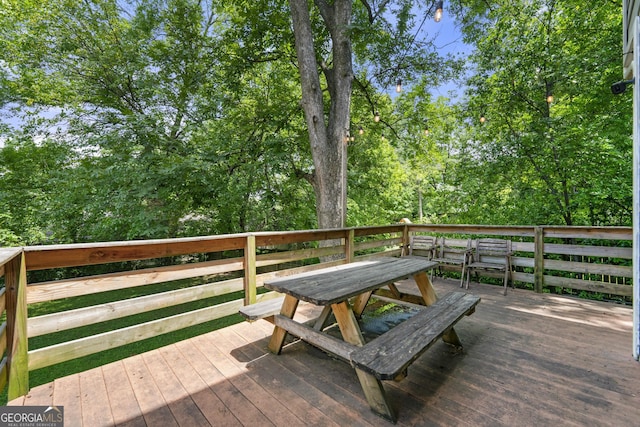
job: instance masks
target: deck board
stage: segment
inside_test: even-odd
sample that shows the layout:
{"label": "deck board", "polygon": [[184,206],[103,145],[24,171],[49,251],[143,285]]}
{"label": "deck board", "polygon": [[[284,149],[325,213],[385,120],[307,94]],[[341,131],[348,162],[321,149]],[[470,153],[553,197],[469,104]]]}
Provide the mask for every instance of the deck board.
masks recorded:
{"label": "deck board", "polygon": [[[54,383],[53,405],[58,406],[64,406],[64,423],[65,427],[71,427],[82,426],[82,403],[80,387],[80,374],[55,379]],[[48,403],[33,403],[45,405]]]}
{"label": "deck board", "polygon": [[82,409],[82,421],[83,425],[88,425],[94,423],[97,425],[114,425],[111,406],[106,404],[109,400],[104,378],[101,367],[98,367],[79,374],[80,380],[81,399]]}
{"label": "deck board", "polygon": [[150,426],[158,425],[169,426],[177,426],[178,424],[153,377],[152,372],[155,368],[148,368],[141,354],[122,360],[141,411],[143,413],[146,424]]}
{"label": "deck board", "polygon": [[123,363],[111,363],[102,367],[102,371],[113,418],[115,425],[124,426],[139,426],[146,425],[142,411],[139,406],[133,389]]}
{"label": "deck board", "polygon": [[[409,367],[409,375],[401,382],[384,382],[390,401],[399,411],[398,426],[533,426],[546,425],[585,426],[636,425],[640,415],[640,364],[631,358],[632,311],[630,307],[515,290],[503,297],[500,287],[472,283],[469,290],[483,298],[474,314],[461,320],[455,327],[465,348],[461,354],[439,341]],[[353,370],[349,365],[299,341],[288,340],[280,356],[269,354],[267,344],[273,326],[264,320],[251,323],[242,323],[33,388],[27,396],[11,401],[11,405],[63,405],[65,412],[65,426],[153,426],[157,425],[204,426],[210,425],[239,426],[349,425],[366,427],[392,425],[371,412]],[[434,284],[439,294],[459,290],[455,281],[436,279]]]}

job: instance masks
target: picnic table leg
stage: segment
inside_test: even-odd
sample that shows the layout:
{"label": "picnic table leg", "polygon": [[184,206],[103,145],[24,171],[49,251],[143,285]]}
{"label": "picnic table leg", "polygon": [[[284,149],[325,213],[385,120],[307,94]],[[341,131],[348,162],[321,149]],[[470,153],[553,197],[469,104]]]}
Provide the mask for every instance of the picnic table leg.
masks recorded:
{"label": "picnic table leg", "polygon": [[[284,341],[286,337],[287,331],[281,327],[275,326],[272,336],[268,345],[268,349],[275,354],[280,354]],[[299,301],[298,299],[289,295],[285,295],[280,314],[291,319],[294,315],[298,305]]]}
{"label": "picnic table leg", "polygon": [[[428,276],[424,271],[415,275],[414,278],[426,305],[428,306],[436,302],[438,298],[435,290]],[[442,338],[444,342],[454,346],[457,348],[462,348],[462,345],[453,327],[443,334]]]}
{"label": "picnic table leg", "polygon": [[353,310],[355,315],[359,318],[360,318],[373,292],[374,291],[371,291],[361,294],[355,298],[353,305]]}
{"label": "picnic table leg", "polygon": [[431,305],[436,302],[438,298],[435,290],[432,285],[426,272],[421,272],[415,275],[414,274],[414,279],[419,289],[421,294],[424,301],[427,306]]}
{"label": "picnic table leg", "polygon": [[314,329],[320,331],[324,329],[328,321],[332,311],[330,306],[324,306],[322,311],[320,315],[316,320],[315,324],[313,325]]}
{"label": "picnic table leg", "polygon": [[[355,370],[366,398],[371,408],[375,413],[384,418],[396,422],[397,416],[388,401],[382,382],[374,376],[357,368]],[[346,301],[331,306],[344,340],[345,341],[358,346],[363,346],[365,342],[355,317],[355,314]]]}
{"label": "picnic table leg", "polygon": [[355,314],[349,306],[347,301],[342,302],[331,305],[333,312],[344,340],[345,341],[358,346],[362,346],[365,342],[355,317]]}
{"label": "picnic table leg", "polygon": [[373,412],[382,417],[395,423],[397,419],[397,415],[395,411],[388,402],[386,394],[381,381],[374,376],[359,369],[360,368],[355,368],[355,370],[366,398]]}

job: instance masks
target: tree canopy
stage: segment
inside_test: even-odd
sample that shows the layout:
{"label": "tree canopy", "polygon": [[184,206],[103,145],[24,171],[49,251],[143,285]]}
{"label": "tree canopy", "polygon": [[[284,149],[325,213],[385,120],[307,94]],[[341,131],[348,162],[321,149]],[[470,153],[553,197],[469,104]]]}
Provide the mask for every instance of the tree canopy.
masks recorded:
{"label": "tree canopy", "polygon": [[[441,223],[624,225],[631,224],[631,96],[612,96],[608,86],[621,77],[621,8],[572,0],[496,1],[457,0],[446,3],[446,13],[454,15],[470,51],[460,57],[443,54],[424,23],[433,19],[435,1],[307,1],[85,0],[1,0],[0,19],[0,195],[6,207],[0,214],[0,245],[155,238],[277,229],[302,229],[340,226],[346,210],[346,225],[368,225],[394,222],[403,217]],[[434,87],[453,80],[462,88],[456,98],[436,97]],[[403,81],[402,93],[392,91],[397,81]]]}

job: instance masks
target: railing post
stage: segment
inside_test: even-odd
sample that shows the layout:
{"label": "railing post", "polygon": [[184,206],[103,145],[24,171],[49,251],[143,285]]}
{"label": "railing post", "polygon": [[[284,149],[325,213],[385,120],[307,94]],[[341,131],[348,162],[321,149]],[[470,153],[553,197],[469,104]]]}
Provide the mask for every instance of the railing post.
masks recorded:
{"label": "railing post", "polygon": [[409,226],[405,224],[403,228],[402,245],[401,252],[401,256],[409,255],[408,254],[408,250],[410,241],[409,234]]}
{"label": "railing post", "polygon": [[347,263],[351,263],[353,261],[355,254],[355,235],[354,228],[350,228],[345,239],[345,259]]}
{"label": "railing post", "polygon": [[5,265],[5,278],[7,325],[7,355],[8,377],[8,401],[27,394],[29,390],[28,352],[27,329],[26,279],[26,265],[24,251]]}
{"label": "railing post", "polygon": [[254,234],[247,235],[244,251],[244,304],[247,305],[252,304],[256,302],[257,292],[256,254],[256,240]]}
{"label": "railing post", "polygon": [[544,286],[544,231],[543,227],[535,227],[534,234],[534,291],[537,293],[542,293]]}

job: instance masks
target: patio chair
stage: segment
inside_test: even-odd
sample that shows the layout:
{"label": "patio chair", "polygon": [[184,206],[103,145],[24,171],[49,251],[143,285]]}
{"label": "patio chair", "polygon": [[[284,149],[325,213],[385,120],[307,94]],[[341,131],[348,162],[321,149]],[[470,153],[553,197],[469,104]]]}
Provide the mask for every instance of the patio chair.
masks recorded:
{"label": "patio chair", "polygon": [[418,256],[428,258],[430,261],[434,256],[437,245],[437,238],[432,236],[420,235],[411,236],[409,250],[409,256]]}
{"label": "patio chair", "polygon": [[439,263],[438,270],[439,274],[442,275],[442,266],[446,265],[459,267],[461,272],[460,287],[462,287],[469,258],[471,249],[472,240],[468,239],[465,244],[461,245],[458,240],[442,238],[439,239],[439,243],[437,251],[432,260]]}
{"label": "patio chair", "polygon": [[504,295],[507,296],[507,286],[511,273],[511,240],[488,238],[484,238],[477,241],[475,249],[472,251],[470,260],[467,266],[466,289],[468,289],[470,277],[473,272],[478,279],[478,270],[504,272]]}

